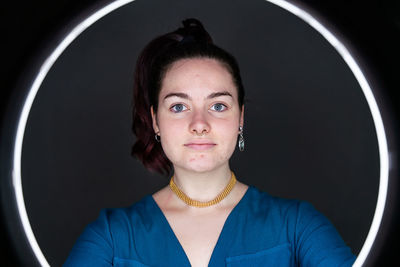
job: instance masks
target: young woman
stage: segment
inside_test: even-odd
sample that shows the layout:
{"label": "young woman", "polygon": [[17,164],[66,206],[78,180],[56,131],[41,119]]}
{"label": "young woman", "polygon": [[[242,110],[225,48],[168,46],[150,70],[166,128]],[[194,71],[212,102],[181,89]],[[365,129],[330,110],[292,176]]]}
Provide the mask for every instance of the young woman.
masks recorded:
{"label": "young woman", "polygon": [[330,222],[309,204],[305,202],[276,198],[238,181],[228,165],[237,143],[240,151],[244,149],[243,127],[244,123],[244,91],[238,66],[235,59],[228,53],[214,44],[200,22],[195,19],[188,19],[183,22],[183,27],[159,37],[148,44],[139,57],[135,71],[134,100],[135,104],[133,130],[137,139],[132,151],[148,169],[172,175],[168,186],[128,208],[103,210],[96,221],[88,226],[78,240],[64,266],[312,266],[351,266],[355,258]]}

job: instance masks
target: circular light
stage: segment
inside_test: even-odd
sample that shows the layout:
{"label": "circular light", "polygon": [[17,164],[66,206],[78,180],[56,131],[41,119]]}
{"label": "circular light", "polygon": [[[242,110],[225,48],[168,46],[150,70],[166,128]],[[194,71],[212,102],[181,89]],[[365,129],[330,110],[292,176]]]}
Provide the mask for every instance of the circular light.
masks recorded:
{"label": "circular light", "polygon": [[[321,34],[336,50],[347,64],[357,80],[364,94],[373,118],[379,146],[380,164],[380,177],[379,192],[375,212],[371,226],[365,242],[353,266],[361,266],[365,261],[376,238],[381,223],[387,196],[389,168],[389,157],[387,141],[382,117],[375,98],[370,86],[360,66],[349,50],[344,44],[344,42],[308,11],[290,2],[281,0],[265,0],[284,9],[298,17],[308,24]],[[65,50],[80,34],[97,21],[111,12],[135,0],[117,0],[96,11],[78,24],[72,30],[56,47],[43,63],[30,88],[19,116],[16,134],[14,144],[14,153],[12,179],[17,205],[19,216],[26,236],[33,251],[39,262],[42,266],[49,266],[49,265],[38,244],[35,237],[30,224],[24,202],[21,178],[21,158],[24,134],[28,117],[30,111],[36,95],[44,79],[55,62],[58,58]]]}

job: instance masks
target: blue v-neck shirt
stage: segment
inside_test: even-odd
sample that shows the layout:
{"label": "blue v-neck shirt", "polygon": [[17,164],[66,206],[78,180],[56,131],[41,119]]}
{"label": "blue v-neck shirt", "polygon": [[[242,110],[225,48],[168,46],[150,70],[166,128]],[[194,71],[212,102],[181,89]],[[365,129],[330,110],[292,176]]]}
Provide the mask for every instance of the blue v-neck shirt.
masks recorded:
{"label": "blue v-neck shirt", "polygon": [[[345,244],[331,223],[308,203],[294,200],[289,200],[273,197],[250,186],[243,197],[231,212],[224,225],[209,262],[209,266],[347,266],[351,266],[356,258]],[[190,266],[190,262],[164,215],[154,200],[152,196],[147,196],[140,201],[128,208],[111,209],[103,210],[97,220],[88,225],[74,246],[64,266],[122,266],[126,267],[141,266]]]}

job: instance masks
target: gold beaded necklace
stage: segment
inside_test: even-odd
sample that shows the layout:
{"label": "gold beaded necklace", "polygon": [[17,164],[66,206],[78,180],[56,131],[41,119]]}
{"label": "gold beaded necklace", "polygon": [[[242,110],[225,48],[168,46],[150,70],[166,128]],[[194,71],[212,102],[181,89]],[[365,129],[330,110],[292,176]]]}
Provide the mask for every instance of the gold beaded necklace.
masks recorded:
{"label": "gold beaded necklace", "polygon": [[199,207],[208,207],[216,204],[223,200],[232,190],[236,182],[236,178],[233,172],[231,172],[231,178],[228,184],[220,194],[219,194],[212,200],[205,202],[194,200],[189,197],[177,187],[173,180],[174,177],[171,178],[169,185],[172,191],[183,201],[188,205],[190,206]]}

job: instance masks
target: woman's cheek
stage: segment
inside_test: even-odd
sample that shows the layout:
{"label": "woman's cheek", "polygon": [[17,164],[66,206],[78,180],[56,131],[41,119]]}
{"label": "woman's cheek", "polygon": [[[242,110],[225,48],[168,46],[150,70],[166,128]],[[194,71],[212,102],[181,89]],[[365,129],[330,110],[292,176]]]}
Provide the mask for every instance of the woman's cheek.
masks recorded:
{"label": "woman's cheek", "polygon": [[169,120],[171,121],[165,121],[165,122],[160,128],[161,134],[161,138],[163,142],[167,147],[166,148],[170,146],[175,146],[180,143],[184,142],[185,138],[186,139],[184,135],[187,130],[187,128],[184,123],[175,121],[173,120]]}

